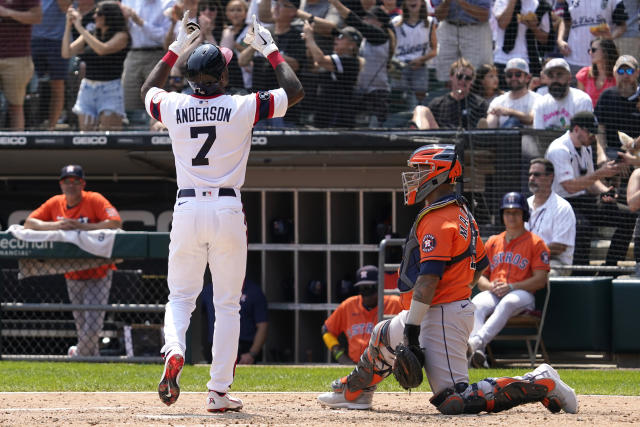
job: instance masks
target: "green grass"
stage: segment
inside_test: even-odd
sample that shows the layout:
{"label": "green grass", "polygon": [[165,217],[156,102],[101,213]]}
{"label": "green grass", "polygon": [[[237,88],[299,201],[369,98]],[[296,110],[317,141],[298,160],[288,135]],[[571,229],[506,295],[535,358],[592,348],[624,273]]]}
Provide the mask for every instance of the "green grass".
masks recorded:
{"label": "green grass", "polygon": [[[0,384],[0,391],[5,392],[34,391],[156,391],[157,383],[162,372],[162,366],[158,364],[131,364],[117,363],[93,364],[87,363],[0,361],[0,370],[4,379]],[[238,366],[233,389],[240,392],[257,391],[281,392],[286,391],[301,392],[305,391],[318,392],[325,391],[332,380],[349,373],[350,368],[331,366],[326,367],[288,366]],[[640,370],[584,370],[568,369],[559,371],[564,381],[569,384],[580,394],[640,395]],[[181,379],[181,390],[186,391],[203,391],[209,376],[208,366],[185,366]],[[486,377],[513,376],[522,374],[527,370],[513,369],[499,369],[481,370],[471,369],[470,374],[472,383]],[[392,377],[380,384],[379,391],[403,391]],[[417,391],[430,391],[426,380]]]}

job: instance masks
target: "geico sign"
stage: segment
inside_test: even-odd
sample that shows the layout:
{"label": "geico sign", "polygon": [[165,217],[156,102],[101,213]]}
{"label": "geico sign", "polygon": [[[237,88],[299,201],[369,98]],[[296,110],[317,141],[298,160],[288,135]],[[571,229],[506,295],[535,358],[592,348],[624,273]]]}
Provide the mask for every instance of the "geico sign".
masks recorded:
{"label": "geico sign", "polygon": [[20,136],[1,136],[0,139],[0,144],[3,145],[26,145],[27,141],[27,138],[23,136],[19,137]]}
{"label": "geico sign", "polygon": [[169,145],[171,144],[171,140],[169,137],[165,136],[153,136],[151,139],[151,144],[154,145]]}
{"label": "geico sign", "polygon": [[71,142],[75,145],[103,145],[107,144],[107,136],[74,136]]}
{"label": "geico sign", "polygon": [[252,136],[252,145],[267,145],[267,137],[263,136]]}

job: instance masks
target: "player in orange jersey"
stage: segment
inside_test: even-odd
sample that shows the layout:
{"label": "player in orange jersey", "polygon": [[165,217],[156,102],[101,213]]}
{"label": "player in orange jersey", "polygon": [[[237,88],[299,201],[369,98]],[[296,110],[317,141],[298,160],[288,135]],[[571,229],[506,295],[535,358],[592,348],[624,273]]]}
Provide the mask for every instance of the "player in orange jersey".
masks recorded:
{"label": "player in orange jersey", "polygon": [[[378,311],[377,307],[378,297],[378,268],[372,265],[366,265],[357,270],[355,288],[359,295],[350,297],[341,303],[325,322],[322,328],[322,336],[325,343],[330,350],[334,359],[340,363],[347,364],[357,363],[361,355],[368,345],[371,333],[378,319]],[[384,296],[384,314],[396,314],[403,310],[399,296]],[[348,344],[348,357],[340,345],[337,338],[342,332],[346,336]]]}
{"label": "player in orange jersey", "polygon": [[[98,192],[84,191],[86,184],[82,167],[77,165],[69,165],[62,168],[59,184],[63,194],[53,196],[30,214],[24,224],[24,228],[38,230],[91,230],[120,228],[122,224],[121,219],[117,211],[109,201]],[[110,263],[95,268],[67,273],[65,275],[70,300],[72,304],[85,304],[102,305],[107,304],[115,266]],[[78,344],[69,348],[68,356],[99,356],[99,339],[104,320],[104,311],[73,311],[78,337]]]}
{"label": "player in orange jersey", "polygon": [[472,365],[478,368],[487,367],[484,348],[502,329],[510,317],[518,314],[527,309],[533,309],[535,305],[534,293],[545,286],[550,268],[549,259],[549,249],[540,237],[526,230],[524,224],[529,218],[529,208],[525,197],[521,193],[511,192],[503,196],[500,212],[506,230],[500,234],[492,236],[487,240],[486,249],[490,266],[478,282],[478,288],[482,291],[472,299],[475,309],[473,330],[468,342],[469,348],[468,353]]}
{"label": "player in orange jersey", "polygon": [[[396,355],[401,347],[403,353],[410,352],[424,368],[433,393],[430,402],[443,414],[499,412],[521,404],[539,401],[552,412],[564,411],[572,413],[577,412],[577,399],[574,391],[562,381],[557,373],[550,365],[544,364],[521,377],[488,378],[470,385],[466,352],[468,339],[472,329],[474,306],[469,299],[473,287],[489,264],[477,227],[464,199],[454,192],[456,180],[462,176],[462,167],[454,145],[426,145],[413,152],[408,163],[415,171],[403,173],[403,184],[406,205],[424,202],[425,207],[421,210],[406,240],[398,285],[401,291],[413,290],[411,307],[389,320],[383,320],[374,327],[369,344],[355,368],[348,376],[335,380],[331,385],[332,391],[318,396],[319,403],[333,408],[370,409],[376,385],[391,373],[396,363]],[[422,380],[422,368],[415,376]],[[402,365],[410,369],[415,365]]]}

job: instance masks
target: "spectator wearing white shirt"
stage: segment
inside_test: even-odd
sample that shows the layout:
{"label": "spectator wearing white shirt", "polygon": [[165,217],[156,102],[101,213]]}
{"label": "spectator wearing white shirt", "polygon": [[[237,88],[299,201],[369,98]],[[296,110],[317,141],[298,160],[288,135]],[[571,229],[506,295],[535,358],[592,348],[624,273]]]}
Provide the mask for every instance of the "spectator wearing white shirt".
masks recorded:
{"label": "spectator wearing white shirt", "polygon": [[505,67],[505,75],[508,86],[511,90],[495,98],[489,105],[487,120],[489,128],[501,128],[524,127],[531,128],[533,123],[533,106],[536,100],[542,96],[528,89],[528,85],[531,78],[528,64],[523,58],[512,58],[507,63]]}
{"label": "spectator wearing white shirt", "polygon": [[541,68],[537,45],[543,46],[547,44],[550,31],[550,6],[545,1],[533,0],[496,0],[492,10],[497,22],[494,35],[495,45],[493,54],[494,62],[499,72],[501,88],[507,88],[507,83],[503,77],[505,66],[511,58],[523,58],[532,69],[532,73],[537,75]]}
{"label": "spectator wearing white shirt", "polygon": [[128,26],[131,39],[131,47],[124,63],[124,70],[122,75],[124,94],[125,109],[130,120],[137,121],[136,110],[140,111],[140,116],[145,118],[144,120],[148,122],[142,101],[139,95],[140,88],[155,65],[165,53],[163,46],[164,39],[171,25],[170,17],[165,16],[164,10],[174,5],[175,0],[122,0],[121,7],[124,15],[128,20]]}
{"label": "spectator wearing white shirt", "polygon": [[640,0],[623,0],[626,11],[629,17],[626,23],[626,32],[621,36],[615,40],[616,45],[620,55],[633,55],[637,61],[640,62]]}
{"label": "spectator wearing white shirt", "polygon": [[553,163],[555,173],[552,188],[554,192],[563,197],[572,205],[576,218],[576,240],[573,265],[588,265],[591,239],[597,227],[616,227],[606,257],[606,265],[616,265],[618,260],[624,260],[635,224],[635,215],[617,205],[617,195],[612,187],[605,185],[602,180],[621,174],[621,165],[612,160],[604,163],[600,168],[594,170],[592,148],[598,128],[597,120],[591,111],[581,111],[572,116],[570,130],[552,142],[548,147],[545,157]]}
{"label": "spectator wearing white shirt", "polygon": [[570,203],[552,191],[552,185],[554,178],[554,166],[549,160],[542,158],[534,158],[530,162],[528,181],[529,190],[534,194],[527,199],[530,211],[530,219],[525,225],[527,229],[542,238],[550,250],[550,263],[551,267],[550,276],[567,276],[570,271],[556,268],[561,265],[572,265],[575,242],[576,226],[576,218]]}
{"label": "spectator wearing white shirt", "polygon": [[572,88],[569,85],[571,78],[571,74],[569,65],[563,58],[555,58],[546,63],[543,72],[546,76],[548,85],[548,93],[536,101],[533,108],[533,114],[534,118],[533,129],[556,129],[565,130],[569,129],[571,119],[576,112],[583,111],[593,111],[593,106],[592,101],[588,94],[578,89]]}
{"label": "spectator wearing white shirt", "polygon": [[624,3],[620,0],[607,0],[571,1],[566,0],[564,4],[563,16],[558,29],[557,42],[559,50],[565,57],[571,68],[571,74],[575,75],[581,68],[592,65],[588,51],[590,43],[596,36],[615,40],[626,32],[626,22],[628,18]]}

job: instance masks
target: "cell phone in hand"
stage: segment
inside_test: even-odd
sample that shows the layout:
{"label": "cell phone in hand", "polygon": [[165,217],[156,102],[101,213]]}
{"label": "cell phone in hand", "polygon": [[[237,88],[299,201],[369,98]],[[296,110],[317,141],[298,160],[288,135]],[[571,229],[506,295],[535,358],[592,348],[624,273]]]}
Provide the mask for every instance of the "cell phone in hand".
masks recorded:
{"label": "cell phone in hand", "polygon": [[607,156],[608,160],[613,160],[617,163],[623,162],[623,158],[618,155],[622,153],[615,147],[606,147],[605,151]]}

